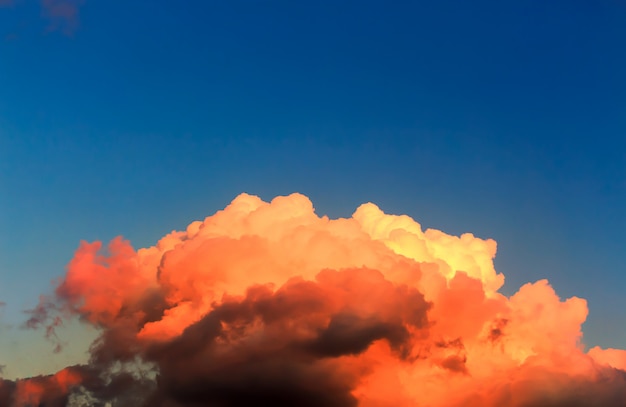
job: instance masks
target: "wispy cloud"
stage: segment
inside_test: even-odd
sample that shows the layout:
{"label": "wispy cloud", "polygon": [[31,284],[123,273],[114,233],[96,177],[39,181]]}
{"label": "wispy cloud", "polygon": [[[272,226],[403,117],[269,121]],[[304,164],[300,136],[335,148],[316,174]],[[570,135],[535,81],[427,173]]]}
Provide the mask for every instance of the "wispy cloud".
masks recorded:
{"label": "wispy cloud", "polygon": [[[72,36],[79,26],[79,10],[85,0],[41,0],[41,14],[48,22],[47,31],[55,31],[59,30],[68,36]],[[0,0],[0,7],[15,7],[20,5],[14,0]],[[12,39],[18,35],[11,33],[8,39]]]}
{"label": "wispy cloud", "polygon": [[[48,30],[52,31],[60,29],[67,35],[72,35],[79,26],[79,8],[83,5],[83,0],[41,0],[43,16],[49,20],[50,24]],[[0,0],[1,1],[12,1],[10,0]]]}

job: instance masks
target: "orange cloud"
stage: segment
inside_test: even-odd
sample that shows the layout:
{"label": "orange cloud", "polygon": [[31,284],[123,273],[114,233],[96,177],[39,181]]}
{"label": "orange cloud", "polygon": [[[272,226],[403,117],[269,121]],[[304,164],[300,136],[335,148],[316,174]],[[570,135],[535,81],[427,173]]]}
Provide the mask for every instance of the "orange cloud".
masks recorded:
{"label": "orange cloud", "polygon": [[51,405],[58,406],[67,405],[69,398],[69,393],[72,388],[82,381],[79,373],[71,368],[66,368],[53,375],[37,377],[13,382],[0,379],[0,405],[4,406],[19,407],[28,406]]}
{"label": "orange cloud", "polygon": [[[114,239],[105,250],[100,243],[81,243],[52,299],[43,299],[29,322],[35,326],[77,316],[101,329],[101,335],[92,346],[90,364],[73,369],[81,374],[55,386],[56,392],[115,405],[178,406],[213,405],[241,406],[256,403],[278,406],[513,406],[624,405],[626,401],[626,351],[612,349],[583,351],[581,326],[587,315],[587,302],[577,297],[561,300],[546,280],[526,284],[510,298],[498,292],[505,279],[493,266],[497,243],[467,234],[457,237],[432,229],[424,230],[411,217],[387,215],[372,203],[361,205],[350,219],[331,219],[316,215],[311,201],[298,193],[267,202],[243,193],[222,211],[165,236],[155,246],[136,250],[123,238]],[[49,394],[41,380],[0,383],[0,400],[28,400]],[[58,374],[45,382],[61,383]]]}

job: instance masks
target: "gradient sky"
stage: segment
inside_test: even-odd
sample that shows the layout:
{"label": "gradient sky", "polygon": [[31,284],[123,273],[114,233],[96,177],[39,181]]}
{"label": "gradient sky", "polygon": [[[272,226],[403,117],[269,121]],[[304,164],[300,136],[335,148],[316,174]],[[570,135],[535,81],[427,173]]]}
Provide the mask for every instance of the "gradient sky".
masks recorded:
{"label": "gradient sky", "polygon": [[374,202],[388,213],[408,214],[423,225],[454,234],[468,232],[498,241],[497,270],[507,276],[504,293],[513,293],[524,283],[547,277],[562,297],[578,296],[589,300],[590,315],[584,326],[586,344],[626,348],[626,111],[626,3],[619,1],[576,1],[298,2],[278,1],[180,2],[163,1],[0,1],[0,302],[0,364],[16,375],[26,355],[41,353],[42,371],[47,370],[52,346],[41,338],[44,333],[20,330],[24,310],[36,306],[39,295],[52,291],[51,281],[61,276],[80,240],[105,240],[121,234],[137,247],[152,246],[161,235],[218,211],[242,191],[267,199],[297,191],[310,197],[320,215],[349,216],[361,202]]}

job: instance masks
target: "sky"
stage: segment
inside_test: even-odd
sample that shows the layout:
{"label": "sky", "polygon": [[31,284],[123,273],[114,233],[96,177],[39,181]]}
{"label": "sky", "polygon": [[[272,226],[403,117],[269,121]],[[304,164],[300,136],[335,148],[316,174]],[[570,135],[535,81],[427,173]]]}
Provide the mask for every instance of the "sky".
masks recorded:
{"label": "sky", "polygon": [[372,202],[387,214],[407,214],[422,225],[456,236],[466,233],[497,241],[496,270],[507,278],[500,292],[510,297],[524,284],[547,278],[562,300],[574,296],[588,300],[589,315],[583,326],[585,347],[626,348],[626,237],[626,18],[626,3],[619,1],[577,1],[299,2],[275,1],[186,2],[146,1],[0,0],[0,302],[0,365],[8,378],[47,374],[83,357],[95,330],[70,321],[58,330],[61,341],[75,344],[56,354],[44,331],[22,328],[43,295],[51,296],[82,240],[107,242],[120,234],[136,248],[153,246],[163,236],[217,212],[243,192],[268,200],[296,192],[308,196],[318,215],[349,218],[361,203]]}

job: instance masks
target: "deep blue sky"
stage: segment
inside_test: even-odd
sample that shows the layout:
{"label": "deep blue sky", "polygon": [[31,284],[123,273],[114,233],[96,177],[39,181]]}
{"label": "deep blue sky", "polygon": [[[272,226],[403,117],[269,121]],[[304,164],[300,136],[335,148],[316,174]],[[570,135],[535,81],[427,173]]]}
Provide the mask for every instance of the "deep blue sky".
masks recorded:
{"label": "deep blue sky", "polygon": [[547,277],[562,297],[575,295],[588,299],[591,314],[584,328],[588,344],[626,348],[626,106],[626,3],[619,1],[444,1],[416,2],[326,1],[305,2],[283,1],[83,1],[76,18],[41,8],[38,0],[2,1],[0,8],[0,300],[5,302],[2,330],[10,335],[25,335],[6,326],[21,321],[20,310],[35,305],[38,295],[50,290],[50,280],[61,275],[80,240],[109,239],[121,233],[139,247],[150,245],[164,234],[215,212],[244,190],[266,199],[296,191],[310,196],[319,214],[348,217],[361,202],[373,201],[388,213],[407,213],[424,225],[456,234],[467,232],[499,241],[496,268],[506,276],[505,293],[512,293],[523,283]]}

